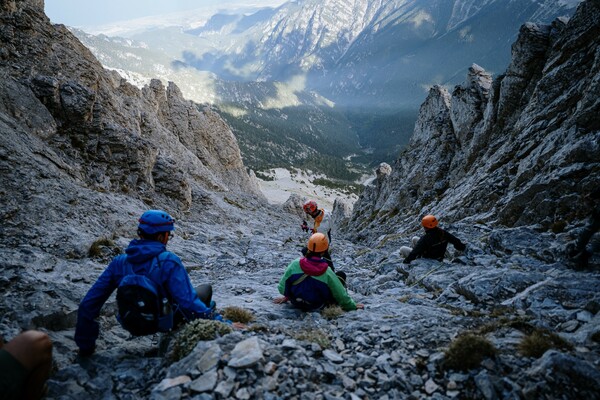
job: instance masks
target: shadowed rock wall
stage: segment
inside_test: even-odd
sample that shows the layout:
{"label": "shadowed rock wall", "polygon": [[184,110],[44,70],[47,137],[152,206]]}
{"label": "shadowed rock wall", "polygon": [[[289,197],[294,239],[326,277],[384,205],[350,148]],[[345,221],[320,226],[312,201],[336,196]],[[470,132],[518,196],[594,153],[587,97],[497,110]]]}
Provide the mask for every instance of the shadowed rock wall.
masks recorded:
{"label": "shadowed rock wall", "polygon": [[576,229],[587,216],[584,196],[600,185],[600,99],[600,53],[597,39],[600,35],[600,3],[596,1],[582,2],[572,20],[558,19],[551,26],[523,25],[518,38],[512,48],[512,61],[505,74],[494,79],[476,64],[471,67],[466,82],[451,92],[440,86],[433,87],[423,105],[410,143],[392,167],[392,173],[381,177],[365,191],[356,204],[346,232],[353,238],[367,238],[394,231],[417,229],[419,217],[427,213],[435,213],[445,221],[469,220],[490,222],[509,227],[538,224],[543,230],[565,225],[567,232]]}

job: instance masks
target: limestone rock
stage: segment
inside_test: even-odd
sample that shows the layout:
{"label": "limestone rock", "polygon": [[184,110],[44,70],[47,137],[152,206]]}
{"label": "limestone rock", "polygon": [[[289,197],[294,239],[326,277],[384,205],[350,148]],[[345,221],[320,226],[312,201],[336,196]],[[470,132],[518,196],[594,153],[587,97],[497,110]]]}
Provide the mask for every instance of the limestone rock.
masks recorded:
{"label": "limestone rock", "polygon": [[263,354],[257,337],[252,337],[241,342],[236,345],[232,352],[230,361],[228,362],[228,366],[236,368],[246,368],[254,365],[263,359]]}

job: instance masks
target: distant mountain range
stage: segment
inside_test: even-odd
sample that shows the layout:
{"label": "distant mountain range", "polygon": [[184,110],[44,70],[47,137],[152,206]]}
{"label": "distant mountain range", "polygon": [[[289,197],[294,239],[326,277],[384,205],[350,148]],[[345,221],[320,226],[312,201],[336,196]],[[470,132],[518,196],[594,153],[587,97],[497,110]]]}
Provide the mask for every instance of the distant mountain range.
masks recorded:
{"label": "distant mountain range", "polygon": [[[510,47],[516,38],[520,25],[527,21],[548,23],[557,17],[572,15],[579,0],[295,0],[276,8],[265,8],[255,12],[233,11],[215,14],[200,26],[190,28],[190,24],[145,30],[131,34],[127,39],[89,35],[76,31],[77,36],[91,49],[105,66],[117,69],[131,79],[139,81],[152,77],[175,81],[186,96],[196,101],[215,104],[230,122],[237,117],[235,132],[242,144],[245,161],[249,158],[249,148],[244,145],[245,125],[262,127],[267,139],[278,137],[277,126],[259,116],[290,108],[301,108],[300,119],[289,122],[296,127],[307,125],[315,137],[328,143],[331,129],[337,129],[340,117],[349,128],[341,134],[344,145],[334,156],[343,157],[369,146],[373,150],[366,160],[374,162],[393,158],[411,134],[417,110],[431,84],[450,85],[462,82],[470,65],[476,63],[494,74],[502,73],[510,61]],[[320,116],[322,125],[302,119],[306,109]],[[302,142],[308,142],[308,137],[298,129]],[[319,146],[307,145],[318,153]]]}

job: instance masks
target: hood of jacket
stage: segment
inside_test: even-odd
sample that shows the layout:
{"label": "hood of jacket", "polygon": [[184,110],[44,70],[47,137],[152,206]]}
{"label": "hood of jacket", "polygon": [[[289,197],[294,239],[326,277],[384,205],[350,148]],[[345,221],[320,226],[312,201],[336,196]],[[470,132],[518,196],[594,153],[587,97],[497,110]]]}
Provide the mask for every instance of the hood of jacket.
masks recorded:
{"label": "hood of jacket", "polygon": [[303,272],[310,276],[319,276],[325,273],[328,267],[328,263],[322,258],[310,257],[308,258],[304,257],[300,259],[300,266]]}
{"label": "hood of jacket", "polygon": [[128,247],[125,251],[127,255],[127,261],[134,264],[139,264],[145,262],[163,252],[166,251],[165,245],[158,241],[141,239],[135,239],[130,242]]}

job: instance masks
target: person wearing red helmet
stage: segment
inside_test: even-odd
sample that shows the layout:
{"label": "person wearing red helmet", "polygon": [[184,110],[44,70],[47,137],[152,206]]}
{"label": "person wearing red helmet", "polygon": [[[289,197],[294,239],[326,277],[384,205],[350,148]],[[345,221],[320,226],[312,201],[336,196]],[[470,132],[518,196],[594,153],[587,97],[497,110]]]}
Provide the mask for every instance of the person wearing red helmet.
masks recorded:
{"label": "person wearing red helmet", "polygon": [[[304,212],[314,220],[313,226],[311,229],[304,220],[301,226],[303,231],[307,231],[312,234],[317,233],[323,233],[331,244],[332,239],[331,231],[332,231],[330,214],[322,208],[318,208],[317,204],[314,200],[310,200],[304,203],[303,208]],[[327,260],[330,267],[335,271],[335,268],[330,253],[329,249],[324,253],[323,258]],[[302,254],[306,256],[307,247],[302,248]]]}
{"label": "person wearing red helmet", "polygon": [[404,246],[400,248],[400,252],[405,258],[403,263],[407,264],[417,258],[422,258],[435,259],[442,262],[449,242],[459,251],[465,251],[466,245],[453,235],[439,227],[437,218],[432,215],[427,215],[422,219],[421,223],[425,231],[425,235],[420,238],[413,238],[413,244],[414,248]]}
{"label": "person wearing red helmet", "polygon": [[277,305],[289,300],[294,306],[304,311],[314,311],[331,304],[337,304],[347,311],[365,308],[362,304],[356,304],[349,296],[346,290],[346,274],[341,271],[335,272],[328,266],[328,262],[322,257],[328,251],[329,243],[326,236],[321,233],[315,233],[310,238],[307,244],[307,252],[305,257],[294,260],[288,266],[278,285],[278,290],[285,297],[278,297],[274,301]]}

